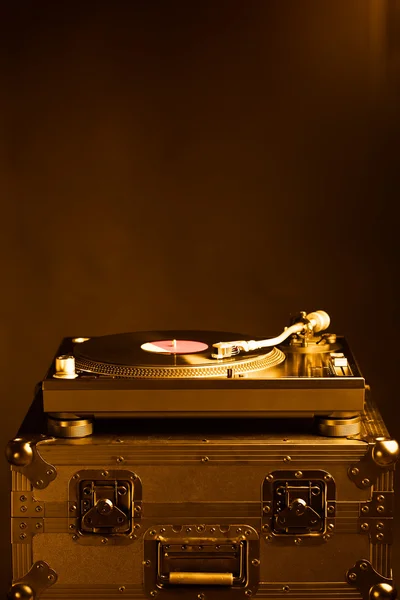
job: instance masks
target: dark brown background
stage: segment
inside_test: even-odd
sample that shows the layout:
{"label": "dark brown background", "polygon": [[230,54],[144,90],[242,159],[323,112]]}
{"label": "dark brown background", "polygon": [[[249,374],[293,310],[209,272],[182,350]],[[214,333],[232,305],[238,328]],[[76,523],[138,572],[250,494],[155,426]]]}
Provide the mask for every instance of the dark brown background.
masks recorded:
{"label": "dark brown background", "polygon": [[[397,172],[399,161],[399,3],[395,0],[239,0],[92,2],[9,1],[1,3],[1,41],[3,48],[1,199],[1,356],[2,392],[1,447],[14,435],[32,398],[33,385],[42,377],[61,337],[68,335],[92,335],[140,329],[173,328],[226,329],[273,335],[281,330],[291,311],[323,308],[332,315],[332,330],[347,336],[394,436],[400,438],[396,344],[399,331],[396,294],[398,231],[394,204],[398,202]],[[6,589],[9,578],[8,468],[4,460],[1,470],[1,591]],[[399,541],[394,564],[400,579]]]}

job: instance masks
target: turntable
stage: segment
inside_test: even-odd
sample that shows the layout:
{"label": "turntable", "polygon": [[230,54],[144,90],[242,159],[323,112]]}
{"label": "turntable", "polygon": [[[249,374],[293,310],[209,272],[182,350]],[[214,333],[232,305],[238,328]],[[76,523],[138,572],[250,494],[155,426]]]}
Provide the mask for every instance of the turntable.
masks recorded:
{"label": "turntable", "polygon": [[329,316],[323,310],[307,314],[302,311],[279,336],[267,339],[236,333],[204,331],[162,331],[127,333],[89,338],[65,338],[42,385],[44,410],[49,416],[49,429],[59,435],[86,435],[91,432],[93,420],[103,418],[165,418],[178,417],[283,418],[316,417],[320,431],[325,435],[346,435],[359,433],[359,414],[364,404],[365,383],[345,339],[327,331],[330,324]]}

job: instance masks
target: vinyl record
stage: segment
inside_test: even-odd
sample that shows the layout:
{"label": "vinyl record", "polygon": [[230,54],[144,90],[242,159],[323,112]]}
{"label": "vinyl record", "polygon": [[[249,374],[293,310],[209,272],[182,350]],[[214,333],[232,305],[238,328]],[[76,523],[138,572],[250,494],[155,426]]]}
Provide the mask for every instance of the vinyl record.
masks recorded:
{"label": "vinyl record", "polygon": [[87,372],[116,377],[149,378],[177,378],[222,377],[262,370],[277,365],[285,359],[284,353],[277,348],[258,350],[222,359],[211,358],[213,343],[233,340],[260,339],[246,334],[209,331],[185,331],[158,331],[126,333],[96,337],[75,345],[74,353],[77,371]]}

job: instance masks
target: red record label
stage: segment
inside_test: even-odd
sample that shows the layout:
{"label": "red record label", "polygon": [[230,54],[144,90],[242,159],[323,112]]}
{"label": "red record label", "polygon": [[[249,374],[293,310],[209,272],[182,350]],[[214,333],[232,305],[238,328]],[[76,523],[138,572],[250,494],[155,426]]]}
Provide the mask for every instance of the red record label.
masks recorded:
{"label": "red record label", "polygon": [[148,352],[158,353],[181,354],[187,354],[201,352],[208,349],[208,345],[202,342],[190,340],[177,340],[163,340],[145,343],[141,345],[142,349]]}

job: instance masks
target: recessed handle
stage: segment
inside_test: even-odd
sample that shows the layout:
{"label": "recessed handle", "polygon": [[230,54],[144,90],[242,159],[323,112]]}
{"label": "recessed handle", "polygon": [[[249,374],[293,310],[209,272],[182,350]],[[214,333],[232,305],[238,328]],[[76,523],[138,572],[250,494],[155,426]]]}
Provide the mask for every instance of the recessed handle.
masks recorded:
{"label": "recessed handle", "polygon": [[232,573],[195,572],[170,572],[169,577],[169,583],[172,585],[209,585],[232,586],[234,578]]}

